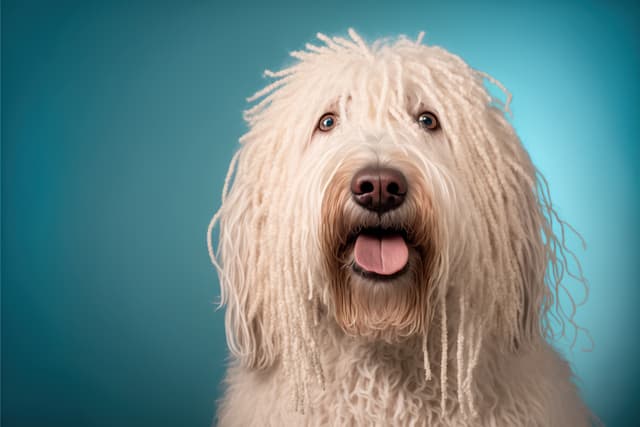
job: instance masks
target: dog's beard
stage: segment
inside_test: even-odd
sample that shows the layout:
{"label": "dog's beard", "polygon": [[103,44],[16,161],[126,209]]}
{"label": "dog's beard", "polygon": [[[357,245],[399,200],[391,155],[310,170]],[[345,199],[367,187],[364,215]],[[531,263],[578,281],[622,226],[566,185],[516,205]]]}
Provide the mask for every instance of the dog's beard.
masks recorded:
{"label": "dog's beard", "polygon": [[335,318],[346,333],[394,342],[409,336],[423,332],[426,326],[428,285],[424,281],[423,262],[420,254],[411,250],[409,269],[393,279],[383,280],[364,277],[353,269],[349,264],[340,266],[334,275],[331,285],[332,296],[335,307]]}
{"label": "dog's beard", "polygon": [[[345,185],[351,175],[346,172],[335,176],[325,195],[322,212],[323,218],[322,239],[325,270],[329,279],[332,313],[337,323],[347,334],[394,343],[415,335],[426,333],[429,326],[435,291],[432,281],[435,260],[434,217],[428,193],[423,189],[412,191],[412,197],[399,209],[380,215],[366,211],[353,205]],[[373,274],[362,269],[356,261],[355,242],[362,233],[380,233],[401,236],[408,249],[408,258],[404,268],[388,276]]]}

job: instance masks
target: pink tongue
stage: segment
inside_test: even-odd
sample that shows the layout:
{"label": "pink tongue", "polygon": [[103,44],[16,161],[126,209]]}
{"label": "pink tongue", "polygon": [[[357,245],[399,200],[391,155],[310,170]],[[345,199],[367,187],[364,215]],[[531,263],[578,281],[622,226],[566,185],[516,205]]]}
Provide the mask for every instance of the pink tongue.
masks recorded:
{"label": "pink tongue", "polygon": [[408,261],[408,248],[404,240],[400,235],[374,236],[360,234],[357,238],[354,249],[355,261],[359,267],[368,272],[372,272],[381,275],[391,275],[396,273],[403,269]]}

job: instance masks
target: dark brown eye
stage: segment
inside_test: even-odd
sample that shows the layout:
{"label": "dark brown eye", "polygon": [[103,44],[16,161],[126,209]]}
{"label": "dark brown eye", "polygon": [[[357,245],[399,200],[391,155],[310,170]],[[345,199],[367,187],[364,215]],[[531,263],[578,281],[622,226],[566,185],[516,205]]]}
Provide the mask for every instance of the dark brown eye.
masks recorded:
{"label": "dark brown eye", "polygon": [[437,118],[433,113],[426,111],[419,115],[417,120],[421,127],[428,130],[435,130],[439,128],[439,122]]}
{"label": "dark brown eye", "polygon": [[329,131],[335,127],[337,123],[337,118],[335,114],[331,113],[327,113],[323,115],[319,121],[318,125],[318,129],[321,131],[325,132]]}

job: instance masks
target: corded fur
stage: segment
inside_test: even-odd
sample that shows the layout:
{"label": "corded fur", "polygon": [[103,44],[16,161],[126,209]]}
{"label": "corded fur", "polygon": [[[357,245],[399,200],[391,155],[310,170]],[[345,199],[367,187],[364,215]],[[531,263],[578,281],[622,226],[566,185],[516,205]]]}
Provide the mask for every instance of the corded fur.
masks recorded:
{"label": "corded fur", "polygon": [[[544,340],[566,335],[566,325],[572,326],[574,343],[581,328],[574,321],[576,304],[563,278],[567,275],[587,292],[587,284],[575,254],[565,246],[565,224],[554,212],[545,178],[536,170],[503,112],[508,112],[511,96],[497,80],[468,66],[463,60],[439,47],[422,45],[423,32],[415,42],[403,37],[367,45],[355,31],[349,30],[351,40],[317,34],[323,45],[307,44],[305,50],[290,53],[298,62],[278,72],[265,71],[265,76],[277,79],[248,99],[256,104],[244,112],[250,129],[241,139],[242,146],[232,160],[223,190],[222,205],[209,224],[207,240],[210,256],[219,273],[222,303],[226,305],[226,331],[229,349],[240,363],[236,369],[281,370],[286,377],[292,410],[302,414],[318,404],[329,380],[336,381],[335,372],[327,372],[327,345],[355,355],[360,345],[348,347],[343,333],[375,336],[386,342],[394,342],[393,333],[408,337],[396,352],[419,350],[420,379],[411,379],[428,395],[439,393],[440,409],[425,416],[431,425],[454,424],[453,419],[490,421],[494,415],[480,412],[498,391],[475,377],[481,363],[485,372],[498,372],[484,353],[498,355],[539,350]],[[371,331],[352,322],[363,318],[366,307],[347,297],[338,307],[333,281],[341,289],[350,288],[344,272],[331,267],[331,243],[343,237],[336,223],[326,224],[327,218],[358,217],[335,181],[372,156],[385,161],[405,162],[422,188],[422,197],[414,206],[430,202],[434,213],[414,212],[415,224],[429,224],[430,266],[414,277],[429,291],[416,297],[418,314],[393,329]],[[439,136],[427,135],[413,120],[420,108],[435,110],[443,126]],[[328,110],[339,114],[338,136],[317,136],[314,131],[318,118]],[[499,87],[508,97],[501,110],[490,105],[496,102],[485,89],[485,79]],[[352,323],[337,328],[333,320],[340,312],[351,313]],[[212,233],[219,224],[218,255],[213,252]],[[569,310],[560,303],[559,294],[567,295]],[[577,274],[569,270],[568,257],[578,268]],[[359,418],[337,414],[345,421]],[[425,408],[426,402],[416,402],[416,408]],[[347,390],[340,398],[350,402]],[[440,373],[434,383],[433,369]]]}

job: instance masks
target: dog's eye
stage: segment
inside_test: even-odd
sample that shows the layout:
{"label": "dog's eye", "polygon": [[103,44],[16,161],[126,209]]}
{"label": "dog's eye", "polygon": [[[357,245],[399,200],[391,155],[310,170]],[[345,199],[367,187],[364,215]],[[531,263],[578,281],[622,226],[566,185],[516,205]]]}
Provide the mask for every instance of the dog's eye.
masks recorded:
{"label": "dog's eye", "polygon": [[427,111],[420,114],[417,119],[421,127],[428,130],[435,130],[439,128],[439,123],[437,117],[432,113]]}
{"label": "dog's eye", "polygon": [[337,123],[337,118],[335,114],[331,113],[328,113],[323,115],[319,121],[318,125],[318,129],[321,131],[325,132],[329,131],[335,127]]}

